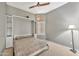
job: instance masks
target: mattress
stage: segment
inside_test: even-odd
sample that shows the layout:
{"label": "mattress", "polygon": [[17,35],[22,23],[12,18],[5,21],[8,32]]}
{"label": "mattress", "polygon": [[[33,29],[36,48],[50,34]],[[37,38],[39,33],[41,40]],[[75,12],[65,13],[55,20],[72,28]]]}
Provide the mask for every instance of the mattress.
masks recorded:
{"label": "mattress", "polygon": [[17,40],[14,40],[14,52],[15,56],[26,56],[33,55],[37,55],[41,52],[47,49],[48,49],[47,43],[38,39],[35,39],[32,37],[28,38],[25,38]]}

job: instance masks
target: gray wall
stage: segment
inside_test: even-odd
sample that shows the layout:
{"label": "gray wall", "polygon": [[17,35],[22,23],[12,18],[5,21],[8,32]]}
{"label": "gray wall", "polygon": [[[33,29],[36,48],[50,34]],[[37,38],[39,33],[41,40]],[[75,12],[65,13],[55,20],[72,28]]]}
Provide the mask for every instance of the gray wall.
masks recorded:
{"label": "gray wall", "polygon": [[74,35],[75,45],[76,49],[78,49],[79,51],[79,30],[78,32],[79,28],[79,3],[75,2],[71,2],[73,3],[68,3],[63,6],[60,7],[46,14],[46,35],[47,39],[60,44],[64,45],[68,47],[72,47],[71,38],[71,33],[69,29],[68,31],[68,25],[74,24],[77,28],[77,29],[78,30],[74,31]]}
{"label": "gray wall", "polygon": [[[13,30],[14,36],[19,35],[23,35],[32,34],[31,26],[31,22],[28,22],[28,19],[19,18],[17,17],[18,18],[14,17],[13,20],[13,25],[14,23],[13,28]],[[30,17],[30,20],[35,20],[35,15],[20,9],[7,5],[7,15],[13,15],[25,17],[28,16]]]}
{"label": "gray wall", "polygon": [[14,37],[19,36],[25,36],[32,35],[32,26],[31,21],[27,21],[27,19],[19,18],[14,18],[13,25],[13,33]]}
{"label": "gray wall", "polygon": [[31,20],[34,20],[35,19],[34,14],[27,12],[23,10],[19,9],[18,8],[7,5],[7,12],[5,12],[9,15],[13,15],[22,16],[24,17],[29,16]]}
{"label": "gray wall", "polygon": [[1,54],[1,53],[5,47],[5,13],[6,9],[5,8],[6,6],[4,2],[0,2],[0,56]]}

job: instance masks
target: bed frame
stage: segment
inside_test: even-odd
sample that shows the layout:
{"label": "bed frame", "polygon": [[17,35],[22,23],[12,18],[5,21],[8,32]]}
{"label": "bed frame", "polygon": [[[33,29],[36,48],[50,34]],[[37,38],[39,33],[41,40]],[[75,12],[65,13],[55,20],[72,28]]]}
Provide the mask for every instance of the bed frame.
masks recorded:
{"label": "bed frame", "polygon": [[[37,56],[41,54],[43,52],[47,51],[49,47],[48,48],[48,44],[46,44],[46,46],[40,49],[39,49],[33,53],[32,53],[29,55],[27,56]],[[29,37],[25,36],[27,37],[23,36],[18,37],[14,38],[14,40],[23,39],[25,38],[32,37],[34,36],[27,36]],[[14,47],[13,48],[13,56],[15,56]],[[14,45],[14,41],[13,42],[13,47]]]}

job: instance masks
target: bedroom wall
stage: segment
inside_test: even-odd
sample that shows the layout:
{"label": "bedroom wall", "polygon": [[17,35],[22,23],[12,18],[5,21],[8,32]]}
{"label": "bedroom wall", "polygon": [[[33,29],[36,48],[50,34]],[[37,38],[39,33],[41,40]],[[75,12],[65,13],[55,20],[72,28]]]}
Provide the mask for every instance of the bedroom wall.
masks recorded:
{"label": "bedroom wall", "polygon": [[31,20],[35,20],[34,14],[28,12],[23,10],[19,9],[18,8],[7,5],[7,13],[8,15],[12,15],[23,16],[24,17],[29,16]]}
{"label": "bedroom wall", "polygon": [[[29,19],[16,18],[14,18],[13,25],[14,23],[13,28],[14,26],[13,30],[14,29],[13,31],[14,35],[23,35],[32,34],[31,26],[31,22],[27,22],[28,20]],[[7,15],[13,15],[25,17],[28,16],[30,17],[30,20],[35,20],[35,16],[32,14],[23,10],[17,8],[7,5]],[[23,30],[23,28],[24,28],[24,29]]]}
{"label": "bedroom wall", "polygon": [[23,36],[32,35],[32,26],[31,21],[27,21],[26,19],[16,18],[14,18],[13,25],[13,32],[14,36]]}
{"label": "bedroom wall", "polygon": [[72,24],[76,26],[77,30],[74,31],[74,36],[75,44],[75,48],[79,50],[79,3],[77,2],[71,2],[73,3],[70,2],[66,4],[65,5],[58,8],[46,14],[46,34],[47,40],[49,40],[63,45],[68,47],[72,47],[71,37],[71,33],[69,29],[68,31],[68,25],[71,25]]}
{"label": "bedroom wall", "polygon": [[5,13],[6,9],[5,8],[6,6],[4,2],[0,2],[0,55],[1,55],[3,50],[5,47]]}

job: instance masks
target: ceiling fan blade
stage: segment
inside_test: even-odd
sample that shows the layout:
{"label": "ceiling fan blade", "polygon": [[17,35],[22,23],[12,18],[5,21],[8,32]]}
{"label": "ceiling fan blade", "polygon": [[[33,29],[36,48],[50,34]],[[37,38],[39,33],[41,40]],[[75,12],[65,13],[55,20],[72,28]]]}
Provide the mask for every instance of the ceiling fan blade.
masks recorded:
{"label": "ceiling fan blade", "polygon": [[38,6],[36,5],[32,6],[28,8],[30,9]]}
{"label": "ceiling fan blade", "polygon": [[39,6],[43,6],[51,4],[49,2],[47,3],[39,4]]}
{"label": "ceiling fan blade", "polygon": [[28,8],[30,9],[36,7],[48,5],[51,4],[49,2],[47,3],[40,4],[38,1],[37,5],[35,5]]}
{"label": "ceiling fan blade", "polygon": [[39,2],[38,1],[37,6],[39,6]]}

